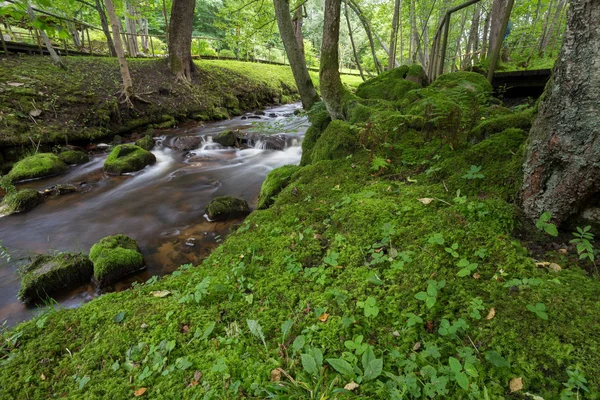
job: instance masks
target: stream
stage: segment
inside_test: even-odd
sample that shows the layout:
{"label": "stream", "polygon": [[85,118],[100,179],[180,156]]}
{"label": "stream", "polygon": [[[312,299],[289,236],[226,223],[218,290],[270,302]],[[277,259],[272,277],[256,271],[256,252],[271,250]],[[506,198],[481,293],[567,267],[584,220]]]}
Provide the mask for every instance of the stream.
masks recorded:
{"label": "stream", "polygon": [[[109,288],[108,291],[127,289],[133,281],[144,281],[155,275],[161,276],[169,273],[186,263],[198,264],[226,235],[231,225],[242,221],[209,222],[204,215],[205,206],[215,196],[232,196],[244,198],[254,209],[262,182],[269,171],[282,165],[299,163],[301,155],[301,141],[309,125],[306,117],[293,115],[301,104],[293,104],[273,108],[224,121],[202,125],[194,124],[158,132],[152,152],[156,155],[157,163],[137,173],[107,178],[101,169],[108,154],[93,155],[88,163],[73,167],[64,175],[25,183],[17,186],[43,190],[56,184],[71,183],[81,189],[77,193],[48,197],[43,204],[26,213],[0,218],[0,239],[11,254],[11,262],[0,258],[0,326],[4,320],[9,327],[32,317],[41,309],[23,306],[16,298],[21,282],[16,270],[33,254],[60,251],[80,251],[87,254],[91,246],[104,236],[122,233],[137,240],[147,265],[145,270]],[[213,136],[227,129],[251,130],[258,133],[284,134],[286,144],[283,151],[262,149],[265,145],[259,142],[252,148],[241,149],[225,148],[211,141]],[[89,284],[53,297],[63,307],[75,307],[101,294]],[[200,136],[203,142],[190,151],[175,150],[171,147],[176,138],[181,136]]]}

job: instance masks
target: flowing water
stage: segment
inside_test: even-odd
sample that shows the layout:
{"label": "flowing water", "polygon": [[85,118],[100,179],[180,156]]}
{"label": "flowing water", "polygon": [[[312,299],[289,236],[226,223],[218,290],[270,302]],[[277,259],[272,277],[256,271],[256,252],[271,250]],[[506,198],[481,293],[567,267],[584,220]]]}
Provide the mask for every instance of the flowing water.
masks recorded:
{"label": "flowing water", "polygon": [[[299,163],[301,153],[300,142],[309,124],[305,117],[294,116],[293,112],[301,106],[294,104],[265,110],[265,115],[249,115],[202,126],[197,125],[162,131],[152,152],[156,155],[157,163],[137,173],[118,177],[105,177],[101,169],[107,154],[93,156],[88,163],[74,167],[65,175],[26,183],[18,186],[41,190],[60,183],[72,183],[80,189],[77,193],[50,197],[41,205],[29,212],[0,218],[0,239],[13,255],[10,263],[0,259],[0,324],[7,319],[9,326],[30,318],[38,309],[25,307],[16,300],[20,282],[17,272],[19,261],[33,254],[60,251],[81,251],[87,253],[92,245],[104,236],[122,233],[137,240],[147,264],[146,270],[116,285],[108,290],[121,290],[128,287],[134,281],[143,281],[154,275],[165,275],[185,263],[196,264],[210,252],[229,230],[231,224],[241,221],[209,222],[204,215],[204,208],[213,197],[225,195],[243,198],[254,208],[262,182],[269,171],[282,165]],[[264,143],[257,142],[252,148],[241,149],[225,148],[212,142],[212,137],[226,129],[252,130],[258,133],[284,133],[286,146],[283,151],[264,149]],[[90,284],[62,294],[55,298],[63,307],[75,307],[99,294]],[[200,136],[203,142],[191,151],[174,150],[172,146],[176,138],[182,136]]]}

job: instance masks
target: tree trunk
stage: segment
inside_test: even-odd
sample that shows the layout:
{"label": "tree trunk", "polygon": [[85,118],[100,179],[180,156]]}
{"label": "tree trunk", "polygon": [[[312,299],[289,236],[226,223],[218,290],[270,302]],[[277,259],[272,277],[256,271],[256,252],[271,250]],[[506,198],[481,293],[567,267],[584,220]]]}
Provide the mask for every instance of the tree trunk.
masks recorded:
{"label": "tree trunk", "polygon": [[148,20],[145,18],[139,18],[138,21],[138,25],[140,26],[141,30],[141,34],[140,39],[142,46],[142,51],[144,54],[148,54]]}
{"label": "tree trunk", "polygon": [[305,110],[309,110],[315,102],[320,101],[316,91],[306,65],[306,61],[303,52],[300,50],[299,43],[295,34],[290,14],[289,0],[273,0],[278,27],[284,45],[285,51],[288,57],[294,78]]}
{"label": "tree trunk", "polygon": [[130,105],[131,105],[130,97],[134,95],[132,81],[125,56],[121,39],[120,30],[120,22],[115,12],[112,0],[104,0],[111,24],[115,49],[119,63],[123,87],[122,92],[125,97],[125,101]]}
{"label": "tree trunk", "polygon": [[388,55],[388,71],[395,67],[396,51],[398,30],[400,18],[400,12],[402,5],[402,0],[395,0],[394,4],[394,8],[390,40],[390,47]]}
{"label": "tree trunk", "polygon": [[419,36],[416,23],[415,0],[410,0],[409,17],[410,21],[411,33],[411,44],[410,48],[412,53],[410,57],[412,63],[416,63],[418,51],[419,51]]}
{"label": "tree trunk", "polygon": [[167,11],[166,4],[166,0],[162,0],[162,11],[165,23],[165,30],[166,40],[168,43],[169,35],[169,25]]}
{"label": "tree trunk", "polygon": [[[302,30],[303,20],[303,7],[301,4],[296,10],[293,17],[292,22],[294,33],[296,39],[301,53],[303,58],[305,58],[305,54],[304,47]],[[289,9],[289,3],[288,6]]]}
{"label": "tree trunk", "polygon": [[169,50],[169,62],[171,71],[176,75],[177,79],[182,80],[187,82],[191,82],[192,74],[195,70],[191,54],[191,48],[194,12],[195,8],[195,0],[173,0],[171,12],[171,16],[169,38],[168,46]]}
{"label": "tree trunk", "polygon": [[347,2],[344,2],[345,8],[345,16],[347,23],[349,35],[355,61],[361,77],[364,82],[366,80],[363,71],[358,55],[355,44],[353,36],[353,33],[350,21]]}
{"label": "tree trunk", "polygon": [[568,9],[567,26],[561,51],[531,131],[527,157],[524,167],[524,181],[522,189],[523,209],[529,218],[535,219],[543,212],[551,212],[553,221],[558,225],[592,205],[597,205],[600,188],[600,112],[600,23],[600,3],[596,0],[572,0]]}
{"label": "tree trunk", "polygon": [[504,38],[503,37],[499,37],[503,18],[504,14],[507,4],[507,0],[493,0],[492,8],[491,13],[491,18],[489,40],[489,48],[487,56],[491,57],[492,52],[496,47],[498,41],[502,42]]}
{"label": "tree trunk", "polygon": [[343,89],[338,68],[339,52],[338,54],[341,3],[340,0],[325,0],[324,12],[323,35],[321,54],[320,77],[321,94],[326,107],[332,120],[339,119],[343,119],[342,100],[342,91]]}
{"label": "tree trunk", "polygon": [[474,7],[473,15],[469,34],[466,49],[466,53],[462,61],[461,69],[465,70],[471,67],[471,62],[473,58],[473,54],[476,50],[476,41],[479,29],[480,13],[480,5],[476,4]]}
{"label": "tree trunk", "polygon": [[485,19],[484,24],[482,39],[482,44],[481,48],[480,57],[482,60],[486,58],[487,58],[488,44],[489,34],[490,16],[490,12],[488,12]]}
{"label": "tree trunk", "polygon": [[136,14],[135,6],[131,2],[131,0],[125,2],[125,26],[127,34],[126,39],[128,51],[130,57],[135,57],[139,54],[139,49],[137,41]]}
{"label": "tree trunk", "polygon": [[377,75],[383,71],[383,67],[376,54],[375,45],[373,34],[369,20],[363,15],[358,5],[351,0],[345,0],[350,7],[358,17],[362,24],[368,39],[372,54]]}
{"label": "tree trunk", "polygon": [[557,26],[558,20],[562,12],[563,7],[567,1],[563,0],[559,1],[552,21],[548,28],[544,37],[542,38],[540,47],[539,56],[544,57],[546,53],[548,46],[553,35],[553,32],[556,26]]}
{"label": "tree trunk", "polygon": [[[62,68],[66,68],[62,60],[58,55],[52,46],[51,42],[44,30],[39,30],[40,34],[49,53],[54,63]],[[29,2],[27,5],[27,14],[33,23],[36,19],[35,14]]]}

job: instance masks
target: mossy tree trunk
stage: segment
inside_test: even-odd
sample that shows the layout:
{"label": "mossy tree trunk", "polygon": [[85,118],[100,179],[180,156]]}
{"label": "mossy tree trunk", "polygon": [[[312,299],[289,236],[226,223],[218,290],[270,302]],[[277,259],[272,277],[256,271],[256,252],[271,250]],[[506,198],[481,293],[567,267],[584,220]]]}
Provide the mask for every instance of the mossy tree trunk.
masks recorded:
{"label": "mossy tree trunk", "polygon": [[100,0],[95,0],[95,7],[99,15],[101,25],[103,32],[106,37],[110,56],[115,57],[117,56],[114,43],[110,33],[109,25],[103,8]]}
{"label": "mossy tree trunk", "polygon": [[299,42],[295,33],[290,14],[289,0],[273,0],[278,27],[297,87],[300,94],[304,109],[308,110],[319,99],[306,65],[304,54],[299,45]]}
{"label": "mossy tree trunk", "polygon": [[111,24],[115,49],[119,63],[123,87],[122,92],[125,97],[125,101],[131,106],[130,98],[133,96],[133,85],[127,62],[124,52],[120,32],[120,22],[115,12],[112,0],[104,0]]}
{"label": "mossy tree trunk", "polygon": [[395,67],[396,52],[397,44],[397,38],[400,19],[400,13],[402,5],[402,0],[395,0],[394,5],[394,10],[393,14],[391,34],[390,41],[390,46],[388,56],[388,65],[387,69],[390,70]]}
{"label": "mossy tree trunk", "polygon": [[303,24],[303,5],[301,5],[296,8],[292,22],[295,35],[299,47],[303,57],[305,57],[302,28]]}
{"label": "mossy tree trunk", "polygon": [[600,3],[596,0],[574,0],[570,4],[563,46],[540,106],[538,114],[530,132],[530,141],[524,169],[524,181],[522,189],[523,208],[528,217],[535,220],[542,212],[549,211],[555,223],[560,224],[572,216],[584,210],[597,200],[600,189],[600,26]]}
{"label": "mossy tree trunk", "polygon": [[193,23],[196,0],[173,0],[171,12],[171,19],[169,25],[170,28],[168,41],[169,55],[169,65],[172,73],[176,75],[177,79],[187,82],[191,82],[192,78],[192,73],[196,71],[192,59],[191,50]]}
{"label": "mossy tree trunk", "polygon": [[341,0],[325,0],[324,13],[323,33],[320,66],[320,81],[321,93],[323,100],[332,120],[343,119],[342,102],[342,85],[338,67],[339,65],[339,34],[340,24]]}

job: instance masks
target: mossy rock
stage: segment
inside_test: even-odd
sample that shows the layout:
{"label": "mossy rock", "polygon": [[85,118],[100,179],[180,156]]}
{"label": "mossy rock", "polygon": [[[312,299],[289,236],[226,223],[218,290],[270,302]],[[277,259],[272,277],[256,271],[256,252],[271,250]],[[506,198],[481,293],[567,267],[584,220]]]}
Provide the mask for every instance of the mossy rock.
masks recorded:
{"label": "mossy rock", "polygon": [[145,135],[143,138],[139,139],[135,142],[135,145],[142,148],[143,149],[148,151],[152,150],[155,144],[153,138],[149,135]]}
{"label": "mossy rock", "polygon": [[534,109],[532,108],[517,113],[505,115],[483,121],[470,131],[469,137],[472,142],[479,142],[487,138],[496,133],[501,132],[509,128],[516,128],[529,131],[535,117]]}
{"label": "mossy rock", "polygon": [[411,82],[415,83],[421,87],[427,86],[429,82],[427,75],[423,67],[419,64],[412,64],[409,68],[405,79]]}
{"label": "mossy rock", "polygon": [[211,110],[211,119],[218,120],[225,120],[230,118],[228,111],[225,108],[221,107],[216,107]]}
{"label": "mossy rock", "polygon": [[67,150],[58,154],[58,156],[62,161],[68,165],[74,165],[83,164],[89,162],[89,156],[85,152],[74,150]]}
{"label": "mossy rock", "polygon": [[110,175],[119,175],[125,173],[138,171],[149,165],[153,165],[156,161],[156,157],[150,152],[138,146],[129,144],[116,146],[107,158],[102,169]]}
{"label": "mossy rock", "polygon": [[225,220],[247,215],[250,211],[247,201],[238,198],[227,196],[220,196],[212,199],[206,207],[205,211],[209,219],[214,221]]}
{"label": "mossy rock", "polygon": [[290,183],[295,172],[301,169],[302,167],[295,165],[285,165],[269,172],[264,181],[261,187],[260,193],[259,195],[257,209],[267,209],[274,201],[274,197],[282,191]]}
{"label": "mossy rock", "polygon": [[302,144],[302,155],[300,165],[303,166],[310,164],[312,152],[318,138],[327,127],[331,121],[329,114],[327,111],[323,102],[318,102],[313,105],[308,113],[308,118],[311,125],[306,132]]}
{"label": "mossy rock", "polygon": [[135,240],[119,233],[118,235],[105,237],[92,246],[89,257],[93,264],[93,274],[95,282],[101,287],[111,284],[123,278],[144,268],[145,266],[144,260],[137,243]]}
{"label": "mossy rock", "polygon": [[46,301],[47,297],[62,290],[73,288],[89,281],[93,272],[93,268],[92,263],[87,256],[82,254],[70,253],[62,253],[55,255],[40,255],[31,263],[27,265],[20,270],[21,278],[21,287],[18,294],[19,300],[26,304],[39,303]]}
{"label": "mossy rock", "polygon": [[15,213],[26,212],[34,208],[43,202],[44,198],[44,195],[35,190],[31,189],[24,189],[15,192],[9,193],[5,196],[0,204],[0,214],[7,215]]}
{"label": "mossy rock", "polygon": [[225,147],[235,147],[238,142],[238,135],[232,130],[227,130],[220,133],[213,137],[213,141]]}
{"label": "mossy rock", "polygon": [[11,181],[16,182],[25,180],[41,178],[58,175],[67,171],[69,166],[58,157],[51,153],[40,153],[25,158],[15,164],[9,173],[8,176]]}
{"label": "mossy rock", "polygon": [[359,133],[357,128],[341,120],[336,120],[331,122],[322,134],[317,138],[311,158],[312,163],[324,160],[331,160],[343,158],[354,153],[359,147],[358,139]]}
{"label": "mossy rock", "polygon": [[383,99],[392,101],[400,99],[408,92],[421,87],[416,83],[405,79],[409,70],[409,66],[402,66],[383,73],[363,83],[357,88],[356,95],[366,99]]}

